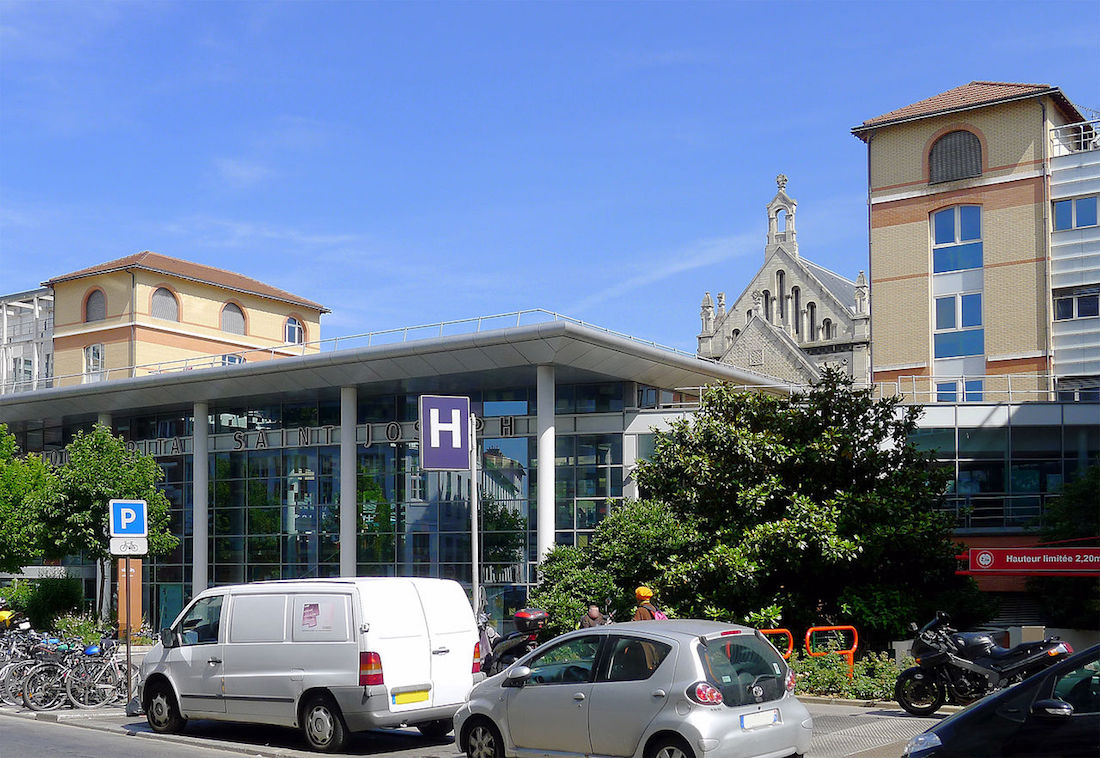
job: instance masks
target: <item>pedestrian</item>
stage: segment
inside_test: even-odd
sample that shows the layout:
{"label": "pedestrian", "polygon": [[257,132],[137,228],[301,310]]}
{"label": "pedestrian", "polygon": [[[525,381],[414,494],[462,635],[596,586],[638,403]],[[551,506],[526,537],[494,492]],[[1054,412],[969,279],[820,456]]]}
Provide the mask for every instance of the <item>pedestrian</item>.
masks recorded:
{"label": "pedestrian", "polygon": [[658,620],[664,620],[668,618],[664,613],[660,611],[652,601],[653,595],[653,591],[645,585],[638,587],[635,592],[637,606],[636,611],[633,617],[633,621]]}
{"label": "pedestrian", "polygon": [[579,624],[579,628],[589,628],[604,625],[608,623],[606,618],[602,613],[598,605],[593,603],[588,606],[587,612],[582,616]]}

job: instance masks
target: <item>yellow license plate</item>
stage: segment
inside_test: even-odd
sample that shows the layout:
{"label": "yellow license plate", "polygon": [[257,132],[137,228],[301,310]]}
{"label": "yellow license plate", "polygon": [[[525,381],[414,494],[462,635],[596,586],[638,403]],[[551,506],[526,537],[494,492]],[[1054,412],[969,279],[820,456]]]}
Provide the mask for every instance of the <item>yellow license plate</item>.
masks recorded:
{"label": "yellow license plate", "polygon": [[425,701],[428,700],[429,694],[428,690],[415,691],[393,694],[391,697],[393,705],[398,705]]}

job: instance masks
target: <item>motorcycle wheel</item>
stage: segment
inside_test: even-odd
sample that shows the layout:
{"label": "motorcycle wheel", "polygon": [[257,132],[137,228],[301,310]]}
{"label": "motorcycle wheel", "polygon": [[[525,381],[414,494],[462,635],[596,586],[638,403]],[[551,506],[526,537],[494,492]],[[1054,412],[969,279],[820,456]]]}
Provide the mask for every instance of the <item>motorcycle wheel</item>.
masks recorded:
{"label": "motorcycle wheel", "polygon": [[931,674],[918,667],[913,667],[901,673],[896,681],[894,695],[897,701],[905,711],[917,716],[928,716],[934,713],[943,705],[945,698],[945,689],[942,683]]}

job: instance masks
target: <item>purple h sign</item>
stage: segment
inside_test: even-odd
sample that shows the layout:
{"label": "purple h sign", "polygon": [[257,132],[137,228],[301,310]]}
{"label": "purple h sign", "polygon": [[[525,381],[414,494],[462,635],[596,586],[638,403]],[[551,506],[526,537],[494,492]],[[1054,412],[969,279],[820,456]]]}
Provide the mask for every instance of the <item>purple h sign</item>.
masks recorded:
{"label": "purple h sign", "polygon": [[468,397],[421,395],[420,400],[420,466],[422,470],[470,470],[470,445],[469,440],[470,402]]}

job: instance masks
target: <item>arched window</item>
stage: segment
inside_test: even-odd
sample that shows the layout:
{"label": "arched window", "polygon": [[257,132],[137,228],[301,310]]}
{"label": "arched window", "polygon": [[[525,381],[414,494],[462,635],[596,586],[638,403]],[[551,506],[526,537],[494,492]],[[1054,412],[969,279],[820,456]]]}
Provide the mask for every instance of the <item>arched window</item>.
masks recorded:
{"label": "arched window", "polygon": [[221,329],[226,332],[243,335],[245,332],[245,321],[243,312],[240,307],[233,303],[227,303],[223,308],[221,315]]}
{"label": "arched window", "polygon": [[304,342],[304,330],[302,325],[295,317],[289,317],[286,322],[285,327],[285,342],[289,344],[300,344]]}
{"label": "arched window", "polygon": [[817,323],[816,304],[810,301],[807,305],[807,339],[810,341],[817,341],[818,337],[817,330]]}
{"label": "arched window", "polygon": [[90,293],[85,304],[85,322],[92,322],[106,319],[106,300],[104,292],[98,289]]}
{"label": "arched window", "polygon": [[831,319],[827,318],[822,320],[822,339],[828,340],[832,338],[832,324]]}
{"label": "arched window", "polygon": [[738,329],[734,329],[732,333],[732,339],[735,340],[737,339],[741,332],[742,331]]}
{"label": "arched window", "polygon": [[179,306],[174,294],[166,288],[160,287],[155,290],[152,297],[151,311],[151,315],[156,318],[172,321],[179,321]]}
{"label": "arched window", "polygon": [[792,295],[792,317],[795,334],[801,334],[801,316],[800,287],[792,287],[791,291]]}
{"label": "arched window", "polygon": [[785,273],[782,269],[776,272],[776,296],[778,308],[777,309],[777,316],[779,320],[786,320],[785,285]]}
{"label": "arched window", "polygon": [[750,308],[750,310],[746,311],[746,319],[745,321],[747,325],[751,320],[753,316],[753,312]]}
{"label": "arched window", "polygon": [[929,183],[933,184],[967,178],[982,176],[982,161],[981,144],[977,136],[970,132],[960,130],[943,135],[933,144],[929,156]]}
{"label": "arched window", "polygon": [[763,290],[762,295],[762,305],[764,318],[770,323],[772,320],[772,298],[769,290]]}

